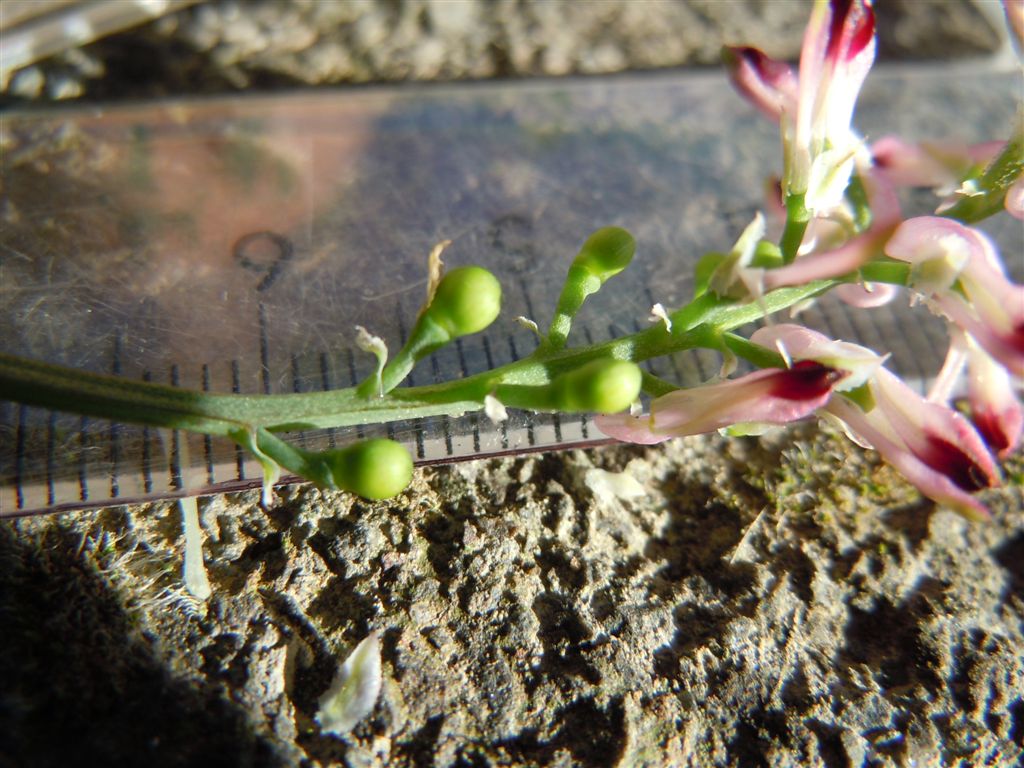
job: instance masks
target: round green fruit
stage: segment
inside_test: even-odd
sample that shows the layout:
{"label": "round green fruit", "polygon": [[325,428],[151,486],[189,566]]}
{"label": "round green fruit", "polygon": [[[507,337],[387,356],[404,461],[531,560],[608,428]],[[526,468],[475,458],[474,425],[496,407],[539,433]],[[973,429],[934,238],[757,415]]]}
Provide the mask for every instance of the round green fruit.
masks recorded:
{"label": "round green fruit", "polygon": [[412,458],[406,447],[390,439],[369,439],[331,452],[324,457],[337,487],[369,500],[379,500],[393,497],[405,489],[411,481],[413,470]]}
{"label": "round green fruit", "polygon": [[561,410],[573,412],[594,412],[604,414],[618,413],[629,407],[639,396],[642,378],[640,368],[632,362],[599,358],[574,371],[559,376],[552,384],[554,404]]}
{"label": "round green fruit", "polygon": [[588,272],[599,278],[601,283],[625,269],[630,263],[635,253],[635,240],[629,232],[619,227],[605,227],[594,232],[584,243],[574,261],[574,265],[582,267]]}
{"label": "round green fruit", "polygon": [[445,274],[436,289],[430,305],[425,314],[454,338],[482,331],[496,319],[500,311],[501,301],[501,288],[497,279],[487,270],[478,266],[465,266],[451,270]]}

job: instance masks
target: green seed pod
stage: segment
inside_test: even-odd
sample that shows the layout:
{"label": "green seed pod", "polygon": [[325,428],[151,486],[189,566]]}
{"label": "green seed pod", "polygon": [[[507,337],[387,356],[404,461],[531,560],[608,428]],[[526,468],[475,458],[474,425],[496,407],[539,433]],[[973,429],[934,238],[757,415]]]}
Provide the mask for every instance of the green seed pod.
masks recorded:
{"label": "green seed pod", "polygon": [[447,272],[438,285],[429,307],[424,311],[424,317],[431,320],[454,338],[478,332],[490,325],[499,316],[501,300],[501,287],[496,278],[487,270],[478,266],[463,266]]}
{"label": "green seed pod", "polygon": [[551,392],[554,405],[560,410],[571,412],[594,412],[604,414],[617,413],[629,407],[638,397],[641,387],[641,370],[635,363],[609,359],[597,359],[575,370],[559,376],[551,385]]}
{"label": "green seed pod", "polygon": [[412,459],[407,449],[397,442],[386,439],[371,439],[358,442],[350,446],[320,454],[320,458],[324,463],[336,487],[353,493],[365,499],[378,500],[393,497],[406,488],[411,481],[413,469]]}
{"label": "green seed pod", "polygon": [[619,227],[605,227],[594,232],[585,242],[573,262],[573,266],[582,268],[599,279],[602,284],[626,268],[633,259],[636,247],[635,240],[629,232]]}

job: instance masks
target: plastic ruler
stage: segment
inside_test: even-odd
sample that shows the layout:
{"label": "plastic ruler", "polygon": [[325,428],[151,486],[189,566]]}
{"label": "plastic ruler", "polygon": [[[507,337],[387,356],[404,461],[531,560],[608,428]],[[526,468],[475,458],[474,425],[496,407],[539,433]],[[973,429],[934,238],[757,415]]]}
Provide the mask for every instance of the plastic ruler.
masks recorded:
{"label": "plastic ruler", "polygon": [[[353,327],[359,323],[398,348],[424,296],[426,256],[438,241],[450,239],[446,264],[481,263],[500,277],[505,293],[502,317],[484,334],[467,338],[419,364],[409,383],[425,384],[479,371],[529,354],[536,342],[514,319],[519,314],[546,324],[568,263],[591,230],[613,223],[630,229],[639,244],[634,265],[585,306],[569,343],[597,341],[644,327],[653,302],[675,307],[690,298],[692,265],[707,250],[728,248],[763,203],[765,179],[781,167],[778,132],[733,94],[721,72],[448,86],[371,88],[0,114],[0,350],[137,379],[225,392],[272,393],[349,387],[370,372],[374,359],[355,348]],[[232,444],[203,436],[147,429],[0,402],[0,517],[244,488],[260,482],[259,466]],[[871,139],[892,131],[914,138],[990,139],[1006,133],[1021,93],[1020,72],[881,69],[872,73],[858,109],[857,126]],[[419,463],[585,445],[602,439],[588,418],[514,412],[509,422],[495,426],[481,414],[289,435],[307,448],[343,443],[360,435],[386,434],[406,443]],[[826,299],[802,317],[830,334],[892,353],[891,365],[920,386],[938,370],[947,345],[942,323],[901,300],[879,310],[853,313]],[[653,373],[693,385],[718,371],[715,355],[689,354],[651,362]],[[1024,233],[1009,219],[990,228],[1017,280],[1024,279]],[[926,211],[930,200],[910,199],[906,206]]]}

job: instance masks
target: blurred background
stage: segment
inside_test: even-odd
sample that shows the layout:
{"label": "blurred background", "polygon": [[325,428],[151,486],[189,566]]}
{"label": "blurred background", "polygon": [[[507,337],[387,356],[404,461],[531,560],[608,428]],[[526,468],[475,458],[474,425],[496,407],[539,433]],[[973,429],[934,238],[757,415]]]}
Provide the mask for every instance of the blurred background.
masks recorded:
{"label": "blurred background", "polygon": [[[717,64],[720,46],[726,43],[754,45],[779,58],[796,57],[809,0],[441,0],[125,0],[4,0],[0,5],[0,91],[6,101],[151,98],[159,96],[346,83],[393,82],[597,74]],[[880,60],[917,60],[989,57],[1006,48],[998,0],[885,0],[878,4]]]}

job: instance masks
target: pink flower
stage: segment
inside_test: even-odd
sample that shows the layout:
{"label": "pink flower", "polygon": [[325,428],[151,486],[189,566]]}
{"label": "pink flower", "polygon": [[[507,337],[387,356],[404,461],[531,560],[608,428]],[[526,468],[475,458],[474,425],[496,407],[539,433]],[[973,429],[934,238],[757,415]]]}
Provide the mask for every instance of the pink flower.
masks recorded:
{"label": "pink flower", "polygon": [[607,435],[624,441],[648,444],[659,443],[671,437],[698,434],[744,423],[782,424],[806,417],[817,411],[839,419],[857,442],[876,450],[925,495],[974,519],[986,519],[987,511],[972,493],[999,483],[994,460],[981,437],[965,418],[943,404],[927,401],[882,366],[883,359],[862,346],[830,340],[821,334],[790,323],[759,328],[750,341],[776,350],[793,363],[786,369],[764,369],[736,379],[673,392],[654,400],[649,416],[636,417],[626,414],[598,417],[597,426]]}
{"label": "pink flower", "polygon": [[604,434],[623,441],[645,444],[655,444],[673,437],[702,434],[742,423],[783,424],[809,416],[827,401],[836,382],[842,378],[843,373],[817,363],[802,361],[789,368],[760,370],[732,380],[674,391],[655,400],[648,416],[636,417],[626,414],[595,417],[596,424]]}
{"label": "pink flower", "polygon": [[988,445],[1003,459],[1019,445],[1024,426],[1024,408],[1017,396],[1007,371],[967,336],[968,395],[973,423]]}
{"label": "pink flower", "polygon": [[852,172],[855,158],[861,151],[861,141],[851,129],[853,109],[862,84],[873,62],[875,53],[875,22],[870,0],[816,0],[804,38],[799,65],[799,77],[795,78],[790,68],[751,48],[729,49],[725,55],[736,87],[765,113],[779,119],[784,147],[783,191],[786,196],[804,195],[804,205],[815,215],[825,214],[840,203]]}
{"label": "pink flower", "polygon": [[839,299],[850,306],[863,309],[883,306],[891,302],[899,293],[898,287],[884,283],[871,283],[865,282],[860,284],[848,284],[837,286],[833,291]]}
{"label": "pink flower", "polygon": [[883,363],[885,359],[871,350],[856,344],[831,339],[820,333],[799,325],[782,323],[760,328],[751,335],[750,341],[758,345],[779,351],[785,359],[793,361],[811,361],[842,372],[843,376],[835,385],[835,391],[848,391],[863,386]]}
{"label": "pink flower", "polygon": [[637,417],[627,414],[596,417],[598,428],[608,436],[628,442],[654,444],[673,437],[700,434],[740,424],[783,424],[810,416],[827,402],[833,390],[844,390],[862,385],[882,361],[877,355],[857,345],[835,342],[820,334],[797,325],[783,324],[759,329],[750,339],[756,344],[776,349],[793,362],[789,368],[759,370],[736,379],[675,391],[656,399],[652,404],[650,415]]}
{"label": "pink flower", "polygon": [[1005,142],[993,141],[972,145],[960,144],[952,142],[924,142],[917,144],[905,141],[895,136],[883,136],[871,145],[871,152],[875,167],[894,185],[935,188],[940,194],[952,194],[973,168],[990,163],[1005,146]]}
{"label": "pink flower", "polygon": [[785,112],[793,112],[796,102],[798,85],[797,76],[788,64],[774,60],[756,48],[726,46],[723,50],[723,59],[734,85],[750,102],[767,116],[775,120],[780,120]]}
{"label": "pink flower", "polygon": [[926,496],[950,507],[971,519],[982,520],[989,518],[987,510],[972,494],[981,489],[997,485],[999,481],[995,464],[982,439],[965,418],[946,406],[925,400],[889,371],[880,368],[868,385],[874,405],[867,411],[841,394],[831,399],[825,410],[842,421],[858,442],[873,448]]}
{"label": "pink flower", "polygon": [[965,331],[1016,378],[1024,379],[1024,287],[1009,282],[994,246],[984,234],[954,220],[941,217],[918,217],[902,223],[885,246],[886,255],[912,264],[911,287],[930,298],[934,306]]}

